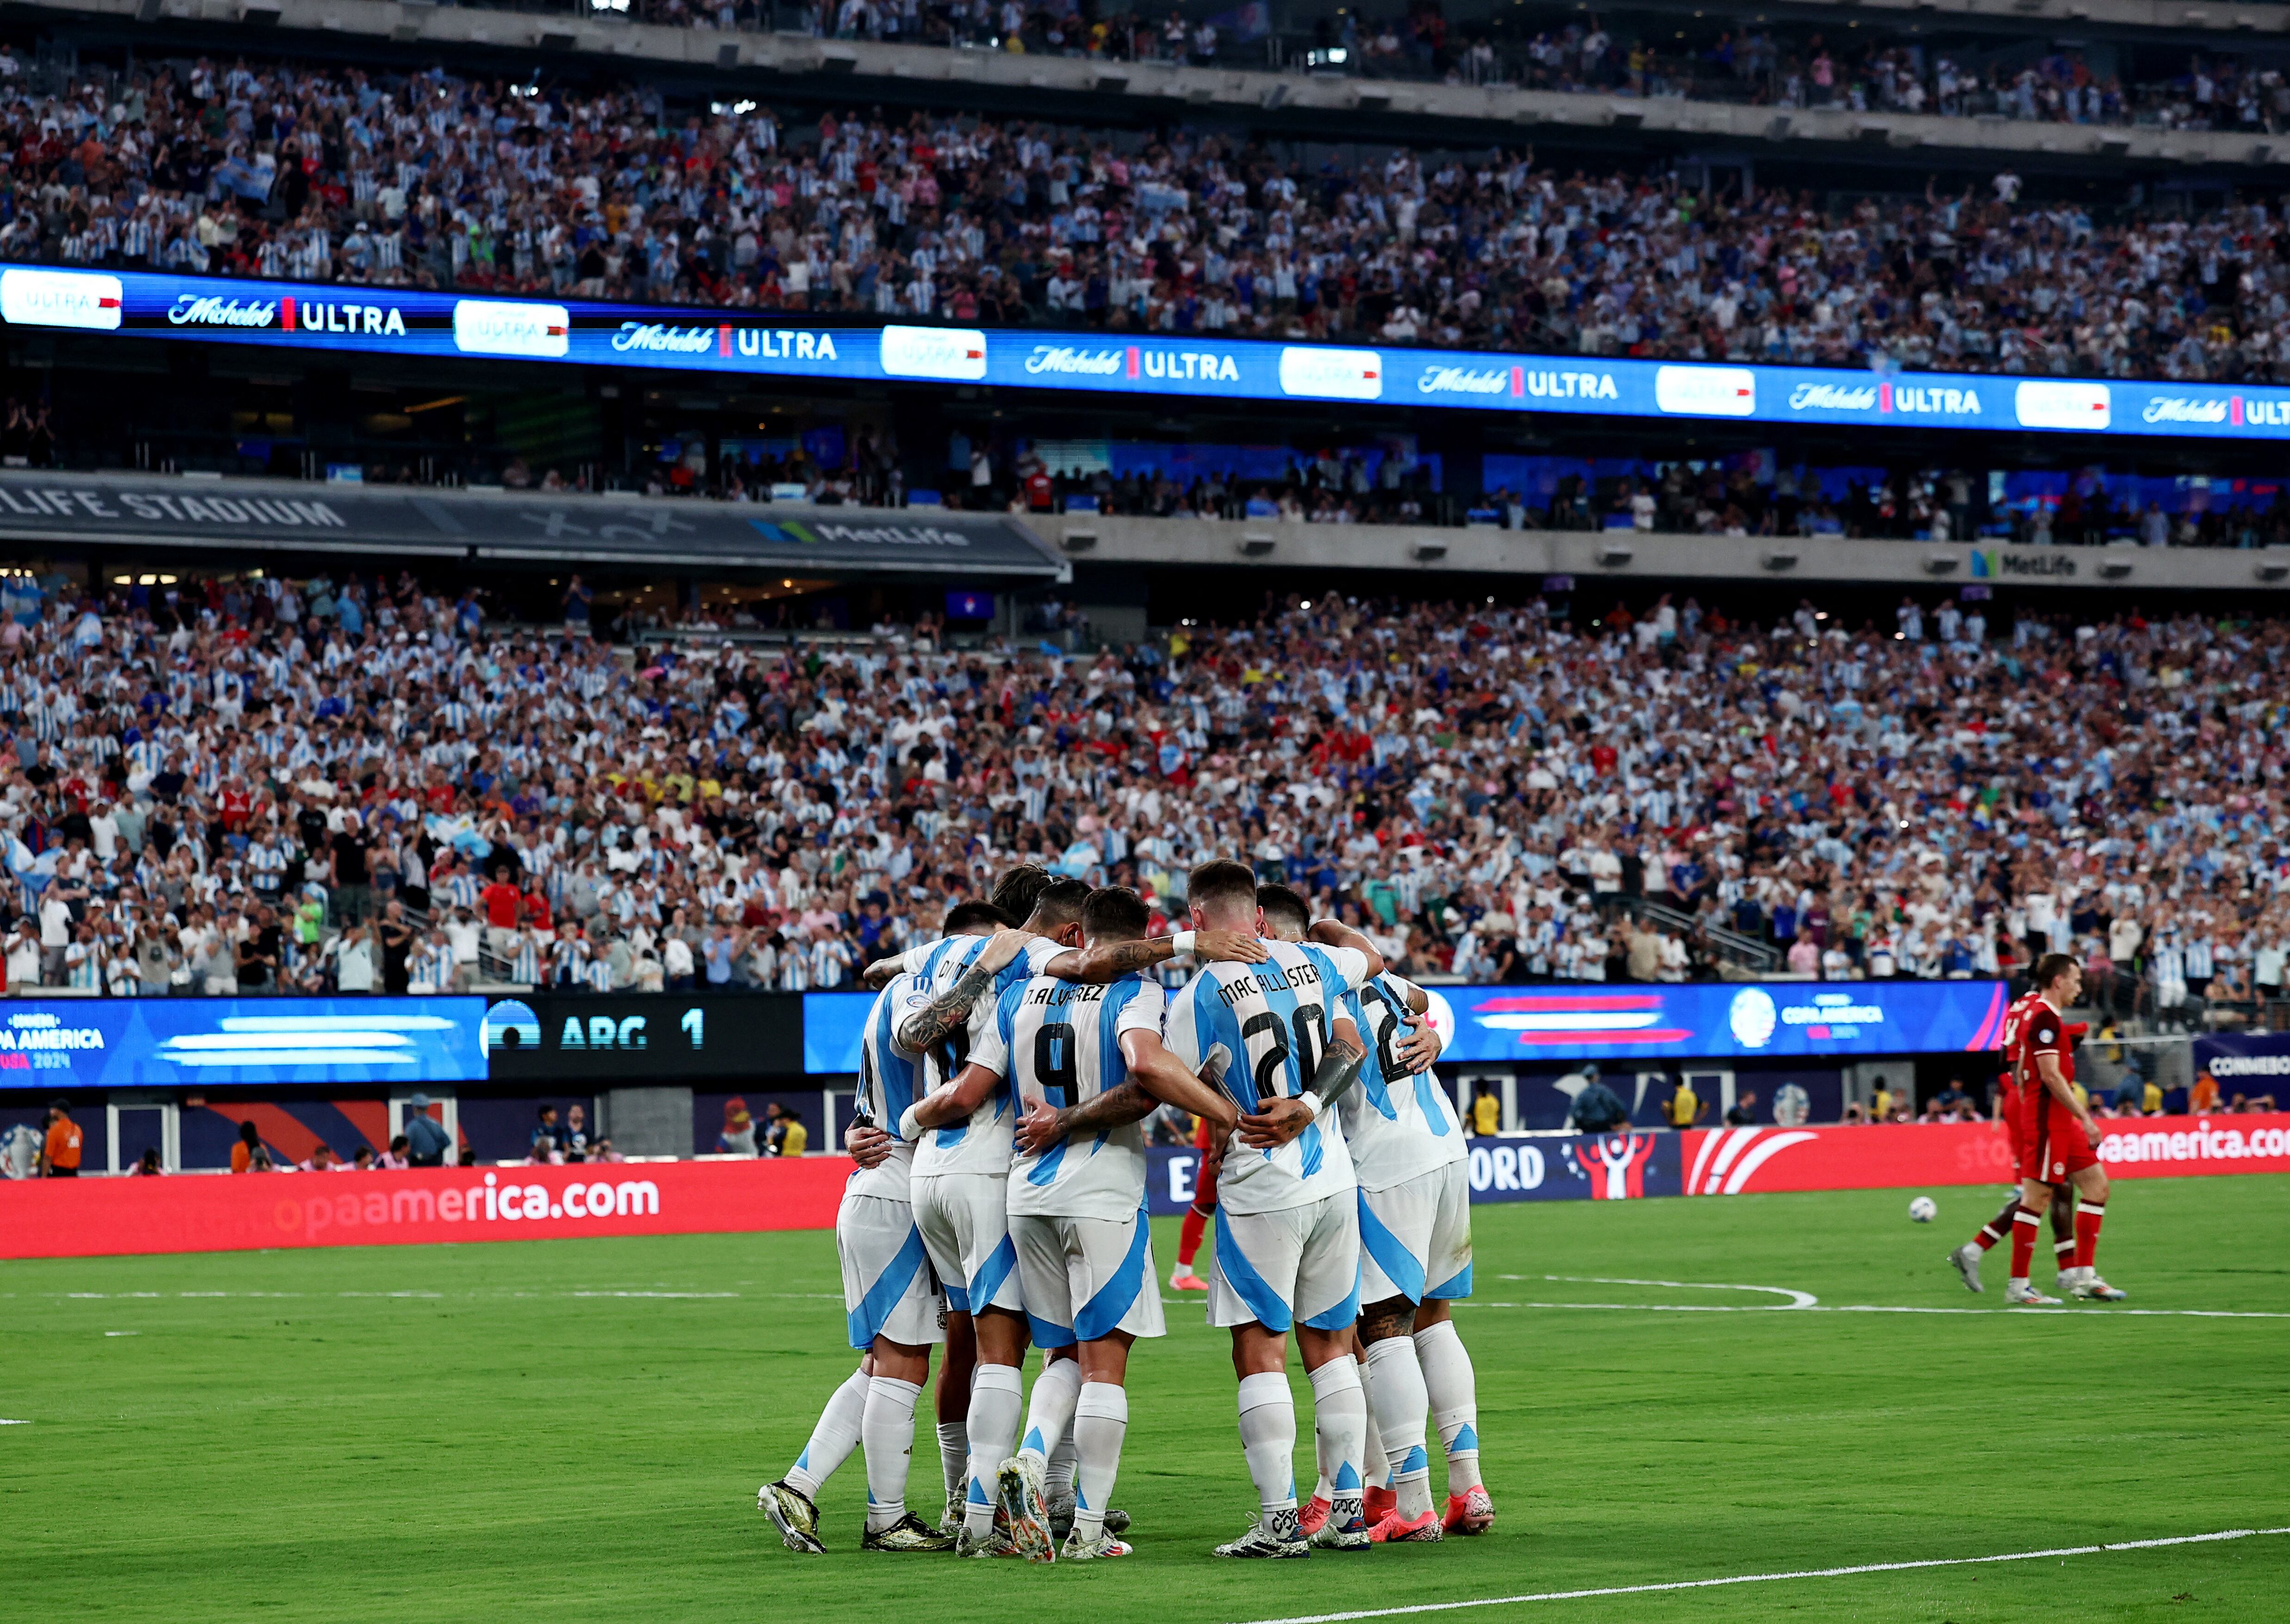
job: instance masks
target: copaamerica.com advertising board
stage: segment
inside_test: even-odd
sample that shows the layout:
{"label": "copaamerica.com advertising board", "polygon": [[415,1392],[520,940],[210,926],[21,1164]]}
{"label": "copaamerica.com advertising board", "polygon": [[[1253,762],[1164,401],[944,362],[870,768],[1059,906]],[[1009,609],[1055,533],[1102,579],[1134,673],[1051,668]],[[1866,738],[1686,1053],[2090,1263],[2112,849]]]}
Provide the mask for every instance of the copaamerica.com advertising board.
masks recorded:
{"label": "copaamerica.com advertising board", "polygon": [[2290,437],[2290,388],[1662,362],[1548,355],[1286,344],[1205,336],[844,324],[692,307],[465,297],[450,292],[17,265],[0,270],[0,320],[13,326],[131,339],[158,338],[356,354],[474,358],[878,382],[916,382],[1265,402],[1377,403],[1461,410],[1853,426],[2230,439]]}

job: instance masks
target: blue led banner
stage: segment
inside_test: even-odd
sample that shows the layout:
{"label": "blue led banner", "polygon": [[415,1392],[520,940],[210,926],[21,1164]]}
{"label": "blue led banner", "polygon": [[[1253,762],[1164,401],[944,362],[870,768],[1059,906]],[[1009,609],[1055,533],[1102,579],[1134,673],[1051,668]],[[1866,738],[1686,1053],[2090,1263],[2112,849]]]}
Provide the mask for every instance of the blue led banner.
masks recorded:
{"label": "blue led banner", "polygon": [[2007,990],[2001,981],[1900,981],[1648,984],[1594,983],[1434,989],[1434,1022],[1450,1033],[1446,1060],[1540,1062],[1649,1058],[1794,1057],[1958,1052],[1994,1048],[1999,1041]]}
{"label": "blue led banner", "polygon": [[[1447,1037],[1445,1061],[1536,1063],[1597,1060],[1837,1056],[1954,1052],[1993,1049],[1999,1041],[2007,989],[2001,981],[1896,981],[1654,984],[1575,982],[1516,986],[1430,988],[1433,1023]],[[812,1076],[856,1073],[860,1037],[873,996],[862,993],[810,993],[804,1001],[804,1068]]]}
{"label": "blue led banner", "polygon": [[455,293],[13,266],[0,271],[0,320],[15,326],[392,355],[476,357],[844,380],[912,381],[1263,401],[1401,403],[1439,408],[1610,416],[2215,438],[2290,437],[2290,388],[1919,373],[1306,345],[1196,337],[829,324],[691,308],[458,297]]}
{"label": "blue led banner", "polygon": [[0,1009],[0,1090],[168,1085],[443,1083],[484,1080],[488,1075],[482,997],[415,997],[8,1000]]}

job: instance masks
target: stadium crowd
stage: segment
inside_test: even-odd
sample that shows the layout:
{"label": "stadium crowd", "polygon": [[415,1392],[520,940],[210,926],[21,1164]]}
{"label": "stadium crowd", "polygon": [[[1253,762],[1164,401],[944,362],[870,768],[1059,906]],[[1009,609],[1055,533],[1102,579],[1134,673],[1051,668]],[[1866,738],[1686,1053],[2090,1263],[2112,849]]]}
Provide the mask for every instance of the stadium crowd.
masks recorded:
{"label": "stadium crowd", "polygon": [[1856,364],[1878,357],[1920,368],[2233,380],[2290,376],[2290,227],[2269,204],[2237,204],[2187,218],[2098,219],[2079,205],[2023,202],[2008,171],[1986,189],[1820,209],[1808,195],[1727,196],[1659,175],[1560,173],[1521,151],[1361,153],[1340,164],[1172,130],[1157,139],[915,113],[904,123],[854,115],[797,124],[750,103],[679,113],[643,91],[583,96],[531,84],[200,61],[39,92],[14,57],[0,52],[0,258],[281,278],[667,301],[778,311],[1612,355]]}
{"label": "stadium crowd", "polygon": [[1165,643],[1070,657],[996,644],[957,648],[930,622],[838,642],[628,652],[579,634],[487,625],[476,596],[358,578],[221,580],[21,603],[0,626],[0,849],[22,913],[4,945],[7,980],[138,995],[441,989],[484,980],[578,989],[845,987],[1013,860],[1138,886],[1173,916],[1189,863],[1237,852],[1373,932],[1411,976],[1683,980],[1742,952],[1823,978],[1995,975],[2053,946],[2085,953],[2103,1009],[2171,1018],[2278,994],[2290,934],[2290,857],[2274,837],[2283,777],[2285,622],[1982,622],[1979,605],[1902,604],[1894,627],[1849,629],[1808,604],[1765,627],[1669,599],[1579,623],[1549,608],[1290,601],[1239,627],[1180,625]]}
{"label": "stadium crowd", "polygon": [[1702,22],[1654,37],[1619,35],[1596,16],[1541,28],[1541,13],[1454,27],[1433,0],[1380,18],[1348,6],[1292,37],[1273,32],[1269,15],[1240,9],[1195,20],[1139,12],[1095,13],[996,0],[728,0],[713,6],[680,0],[636,0],[629,13],[649,23],[732,31],[796,31],[840,38],[1064,56],[1289,71],[1628,96],[1677,97],[1768,105],[2094,124],[2156,124],[2166,128],[2278,132],[2290,125],[2290,90],[2279,70],[2214,52],[2190,56],[2182,72],[2131,79],[2094,66],[2080,50],[2054,48],[2032,60],[2010,48],[1982,63],[1917,41],[1881,37],[1854,48],[1804,28]]}

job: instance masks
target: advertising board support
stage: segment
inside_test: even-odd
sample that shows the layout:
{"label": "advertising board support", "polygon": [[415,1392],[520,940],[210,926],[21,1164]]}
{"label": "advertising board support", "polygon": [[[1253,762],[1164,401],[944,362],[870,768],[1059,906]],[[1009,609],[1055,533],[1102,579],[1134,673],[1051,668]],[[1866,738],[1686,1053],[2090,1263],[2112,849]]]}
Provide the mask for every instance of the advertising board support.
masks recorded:
{"label": "advertising board support", "polygon": [[641,1086],[603,1090],[598,1095],[599,1134],[613,1140],[614,1149],[627,1156],[682,1156],[689,1153],[693,1133],[693,1091],[688,1086]]}

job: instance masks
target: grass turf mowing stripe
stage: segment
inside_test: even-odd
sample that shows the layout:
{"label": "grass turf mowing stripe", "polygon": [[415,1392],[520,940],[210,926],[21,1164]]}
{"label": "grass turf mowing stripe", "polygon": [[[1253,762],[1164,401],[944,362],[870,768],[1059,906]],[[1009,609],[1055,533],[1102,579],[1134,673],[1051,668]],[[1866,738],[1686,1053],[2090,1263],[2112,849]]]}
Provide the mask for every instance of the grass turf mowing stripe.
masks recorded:
{"label": "grass turf mowing stripe", "polygon": [[1978,1556],[1929,1559],[1635,1585],[1597,1588],[1453,1602],[1425,1604],[1255,1620],[1251,1624],[1342,1624],[1346,1621],[1441,1612],[1541,1602],[1675,1591],[1788,1580],[1830,1578],[1955,1566],[2018,1562],[2207,1543],[2290,1533],[2290,1526],[2267,1529],[2246,1529]]}

